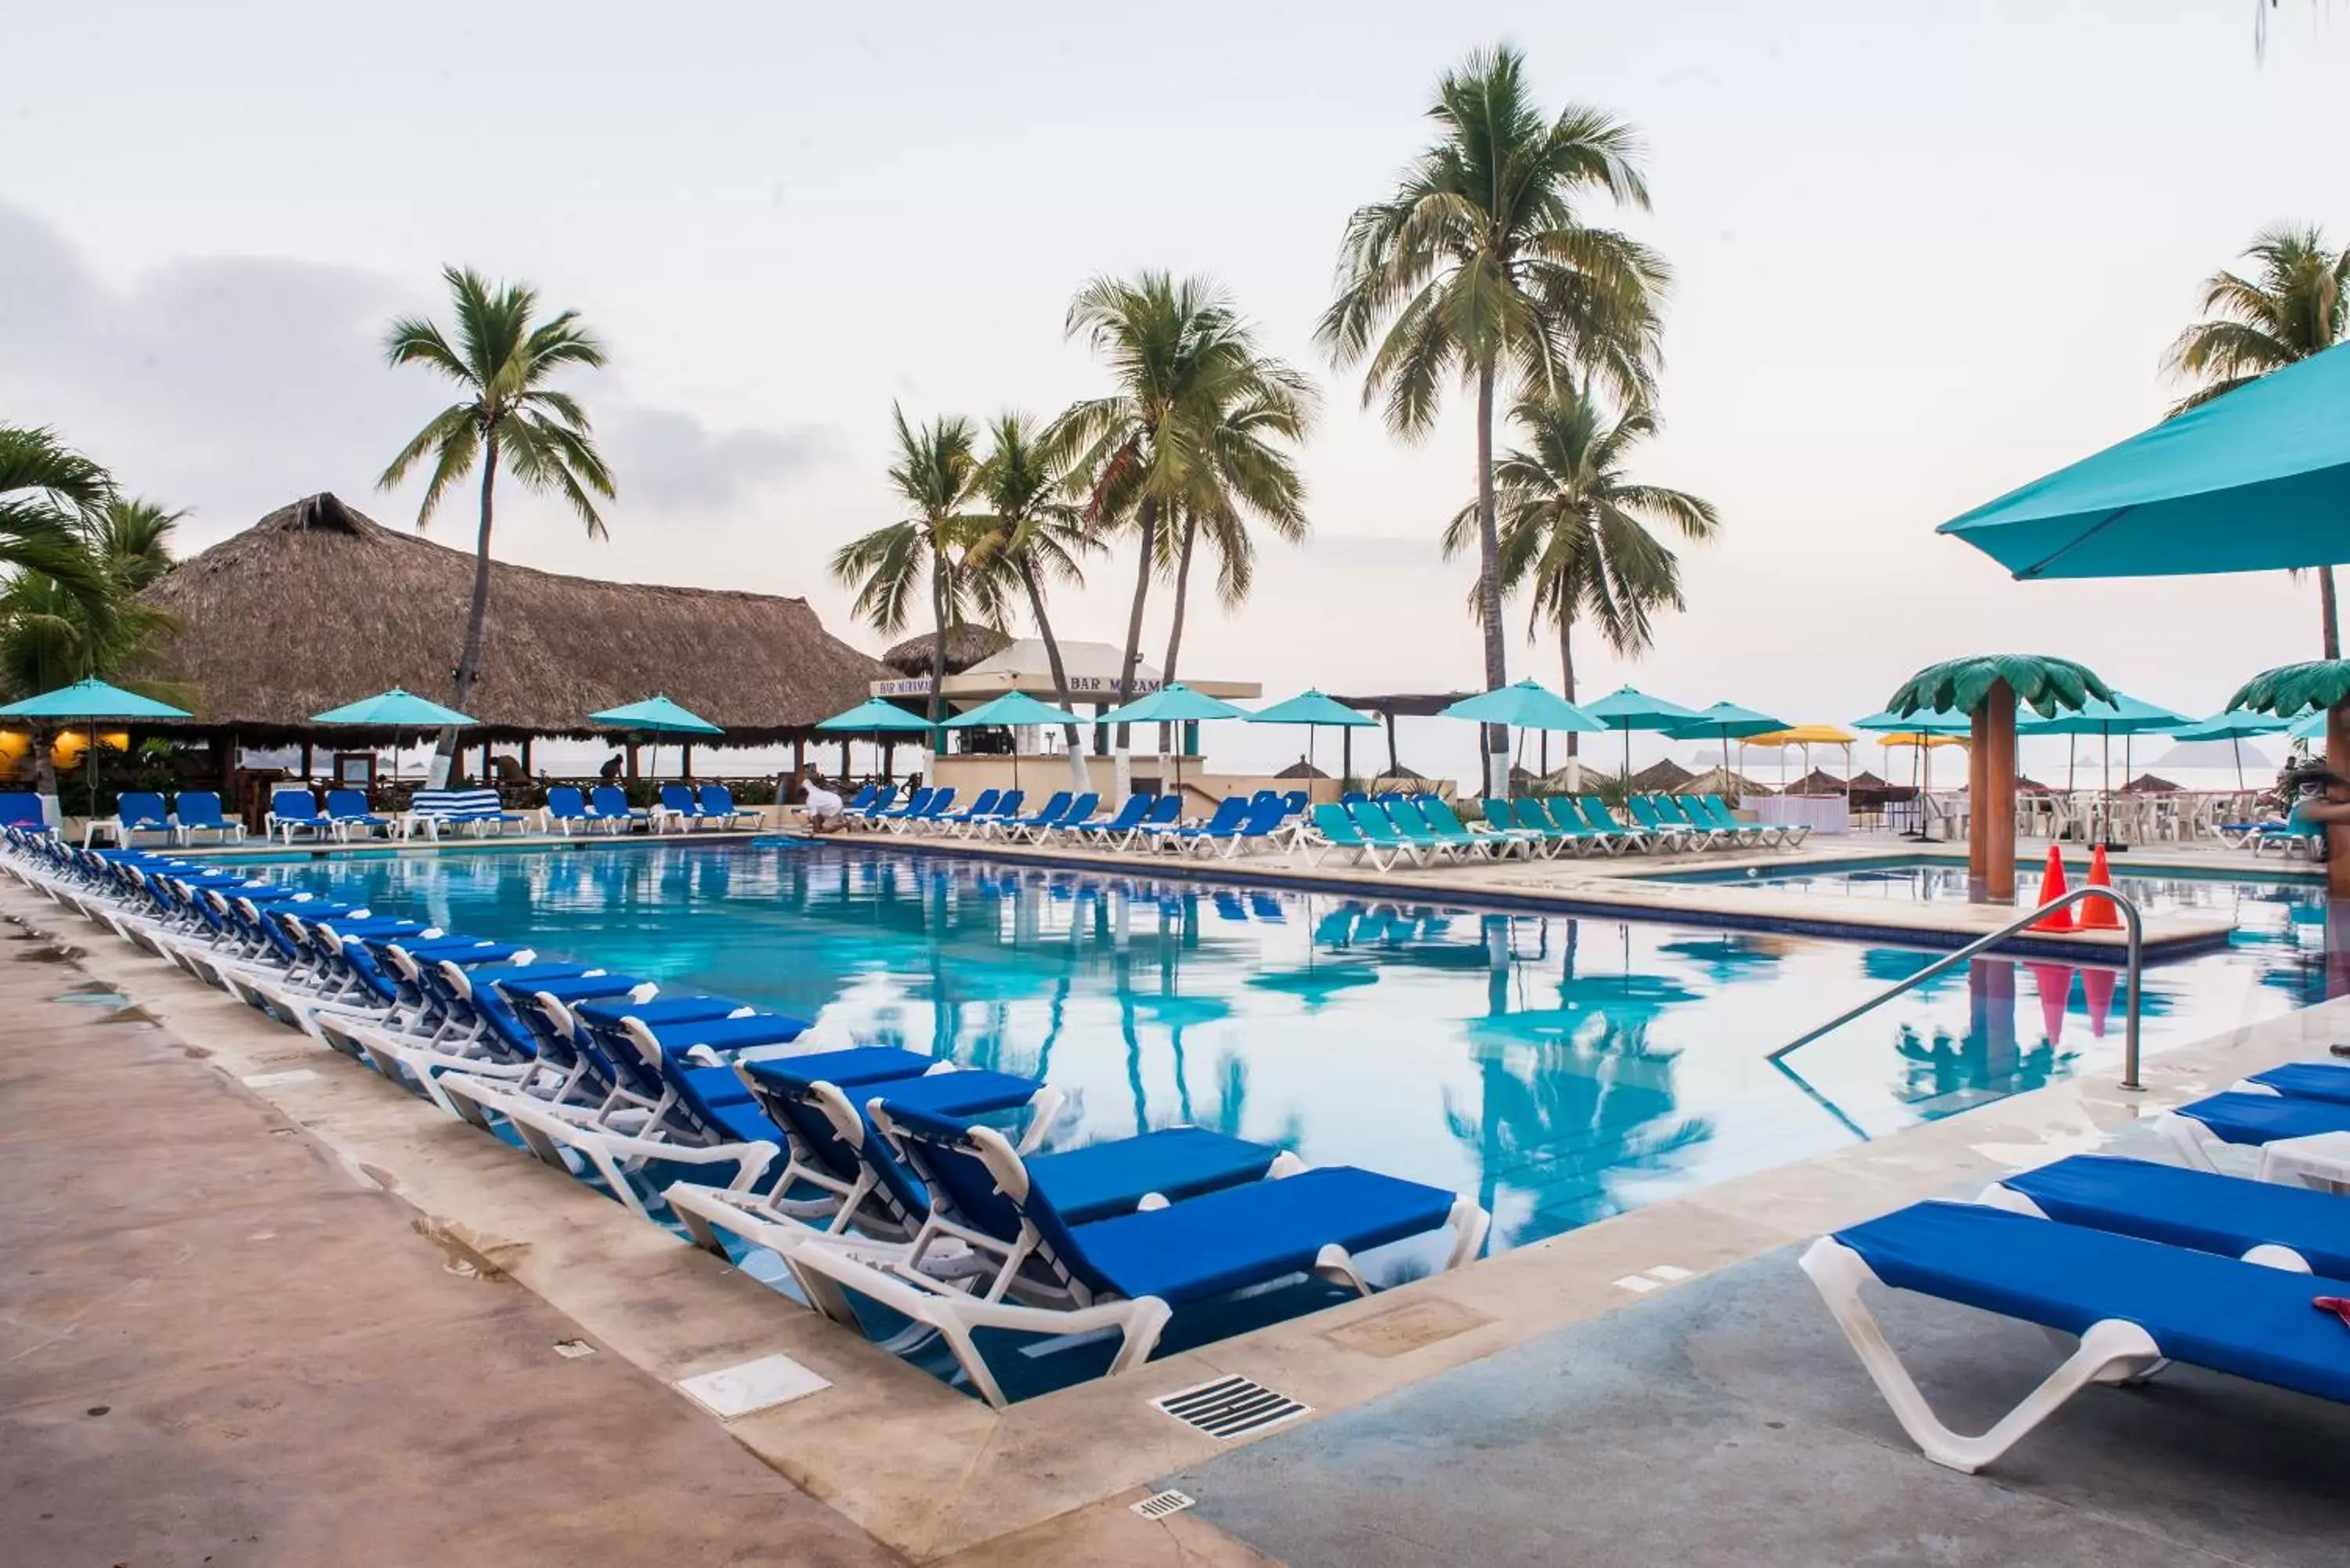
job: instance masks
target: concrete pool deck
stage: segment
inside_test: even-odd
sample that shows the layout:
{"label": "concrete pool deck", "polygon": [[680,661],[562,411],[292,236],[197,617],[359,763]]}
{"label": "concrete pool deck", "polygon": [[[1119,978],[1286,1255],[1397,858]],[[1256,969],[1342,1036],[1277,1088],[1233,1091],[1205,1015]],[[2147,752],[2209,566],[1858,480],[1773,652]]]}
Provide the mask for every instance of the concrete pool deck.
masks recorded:
{"label": "concrete pool deck", "polygon": [[[860,1340],[795,1309],[767,1288],[333,1054],[120,941],[10,881],[0,893],[0,913],[85,950],[75,961],[91,979],[132,999],[165,1040],[231,1081],[217,1092],[255,1098],[316,1142],[325,1167],[353,1185],[406,1204],[415,1233],[395,1242],[422,1256],[474,1260],[540,1298],[580,1339],[663,1384],[781,1354],[830,1383],[808,1397],[722,1423],[678,1396],[653,1391],[694,1419],[719,1428],[773,1470],[899,1555],[912,1561],[1259,1561],[1191,1515],[1151,1524],[1125,1510],[1155,1479],[1194,1470],[1228,1447],[1171,1420],[1149,1399],[1230,1372],[1246,1375],[1313,1406],[1315,1425],[1548,1335],[1646,1303],[1837,1225],[2099,1141],[2163,1106],[2278,1062],[2312,1054],[2344,1027],[2345,1002],[2298,1012],[2147,1059],[2148,1096],[2122,1095],[2104,1077],[2071,1080],[1895,1136],[1659,1203],[1368,1300],[1272,1326],[994,1413]],[[127,1115],[102,1082],[61,1078],[55,1089],[83,1137],[118,1136],[135,1156],[151,1119],[172,1115],[168,1103],[131,1100]],[[116,1275],[112,1258],[86,1251],[73,1262],[79,1290],[100,1293]],[[72,977],[47,965],[37,971],[55,995]]]}

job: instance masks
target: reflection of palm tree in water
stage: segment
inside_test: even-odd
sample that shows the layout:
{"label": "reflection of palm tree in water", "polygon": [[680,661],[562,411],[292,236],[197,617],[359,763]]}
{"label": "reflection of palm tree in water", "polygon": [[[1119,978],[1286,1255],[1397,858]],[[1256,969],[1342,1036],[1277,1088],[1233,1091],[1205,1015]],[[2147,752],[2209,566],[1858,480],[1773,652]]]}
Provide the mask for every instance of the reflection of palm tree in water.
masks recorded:
{"label": "reflection of palm tree in water", "polygon": [[1444,1116],[1451,1134],[1472,1150],[1480,1168],[1480,1201],[1491,1213],[1503,1186],[1526,1192],[1538,1212],[1533,1225],[1509,1238],[1513,1242],[1575,1227],[1618,1211],[1620,1206],[1607,1189],[1607,1177],[1619,1171],[1664,1169],[1678,1153],[1711,1138],[1711,1124],[1702,1117],[1672,1118],[1678,1099],[1671,1080],[1678,1052],[1651,1048],[1645,1022],[1618,1023],[1596,1010],[1574,1034],[1536,1044],[1526,1076],[1513,1071],[1510,1058],[1521,1053],[1487,1045],[1479,1054],[1481,1107],[1475,1119],[1459,1112],[1448,1093]]}
{"label": "reflection of palm tree in water", "polygon": [[1902,1060],[1902,1075],[1896,1096],[1906,1103],[1950,1096],[1964,1091],[1996,1091],[2003,1095],[2034,1090],[2072,1074],[2078,1054],[2045,1043],[1995,1057],[1990,1039],[1973,1033],[1962,1038],[1937,1029],[1929,1043],[1913,1025],[1902,1024],[1898,1031],[1896,1047]]}
{"label": "reflection of palm tree in water", "polygon": [[[1211,1130],[1234,1137],[1246,1137],[1249,1084],[1247,1064],[1235,1053],[1228,1051],[1220,1055],[1217,1067],[1218,1096],[1213,1115],[1201,1124]],[[1294,1111],[1284,1116],[1271,1137],[1259,1137],[1254,1141],[1270,1143],[1293,1150],[1301,1146],[1304,1137],[1302,1123]]]}

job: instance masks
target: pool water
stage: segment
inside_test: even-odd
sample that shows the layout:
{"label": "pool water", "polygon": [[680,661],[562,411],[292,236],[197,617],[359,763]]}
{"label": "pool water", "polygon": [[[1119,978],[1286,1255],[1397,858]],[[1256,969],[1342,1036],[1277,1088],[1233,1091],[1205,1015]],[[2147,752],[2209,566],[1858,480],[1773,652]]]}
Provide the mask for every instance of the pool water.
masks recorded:
{"label": "pool water", "polygon": [[[531,941],[546,957],[584,960],[827,1022],[854,1036],[1052,1080],[1073,1104],[1048,1147],[1065,1147],[1186,1122],[1290,1147],[1314,1163],[1351,1163],[1473,1194],[1493,1213],[1492,1248],[1516,1247],[1640,1205],[2116,1063],[2124,998],[2113,969],[1977,960],[1773,1065],[1766,1053],[1931,961],[1927,950],[1626,919],[1484,912],[1424,903],[1052,869],[865,846],[766,847],[737,843],[246,859],[260,872],[458,930]],[[2147,1049],[2207,1037],[2324,996],[2319,889],[2199,883],[2170,897],[2233,899],[2240,929],[2228,948],[2148,971],[2142,1008]]]}

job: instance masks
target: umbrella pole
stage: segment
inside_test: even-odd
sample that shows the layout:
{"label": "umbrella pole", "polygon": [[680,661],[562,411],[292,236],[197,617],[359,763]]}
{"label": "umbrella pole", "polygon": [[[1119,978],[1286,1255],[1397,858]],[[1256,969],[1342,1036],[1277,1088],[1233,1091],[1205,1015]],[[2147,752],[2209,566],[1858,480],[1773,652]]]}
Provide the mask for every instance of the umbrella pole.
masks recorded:
{"label": "umbrella pole", "polygon": [[91,725],[89,743],[86,755],[85,765],[88,777],[88,802],[89,817],[95,818],[97,790],[96,770],[98,756],[98,722],[93,719]]}
{"label": "umbrella pole", "polygon": [[2244,793],[2245,787],[2242,769],[2240,735],[2231,735],[2231,744],[2238,780],[2239,794]]}

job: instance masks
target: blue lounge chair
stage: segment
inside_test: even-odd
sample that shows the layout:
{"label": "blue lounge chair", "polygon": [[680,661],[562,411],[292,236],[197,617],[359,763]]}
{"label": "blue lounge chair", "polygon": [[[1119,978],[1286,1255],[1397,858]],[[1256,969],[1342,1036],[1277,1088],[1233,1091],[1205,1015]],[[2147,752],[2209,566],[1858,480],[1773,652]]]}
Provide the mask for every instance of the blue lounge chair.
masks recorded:
{"label": "blue lounge chair", "polygon": [[1087,791],[1077,794],[1058,821],[1039,829],[1031,830],[1032,841],[1041,844],[1051,841],[1056,836],[1073,838],[1101,819],[1099,815],[1100,796],[1097,792]]}
{"label": "blue lounge chair", "polygon": [[1146,842],[1160,830],[1180,826],[1183,802],[1179,794],[1170,794],[1159,796],[1139,822],[1128,828],[1117,837],[1116,847],[1121,850],[1130,850],[1139,843]]}
{"label": "blue lounge chair", "polygon": [[174,821],[183,843],[198,833],[209,833],[216,836],[216,840],[242,841],[245,835],[244,823],[224,816],[220,796],[212,791],[182,791],[174,798]]}
{"label": "blue lounge chair", "polygon": [[2350,1064],[2329,1063],[2292,1063],[2238,1080],[2230,1088],[2237,1092],[2281,1096],[2292,1098],[2350,1106]]}
{"label": "blue lounge chair", "polygon": [[1250,808],[1247,796],[1231,795],[1222,798],[1211,816],[1204,823],[1153,825],[1145,827],[1141,840],[1153,849],[1187,850],[1192,841],[1204,836],[1227,834],[1234,829]]}
{"label": "blue lounge chair", "polygon": [[[1354,1257],[1373,1248],[1451,1229],[1450,1268],[1476,1256],[1488,1220],[1475,1202],[1447,1191],[1350,1167],[1324,1168],[1232,1185],[1230,1141],[1212,1137],[1197,1146],[1207,1188],[1162,1206],[1087,1220],[1078,1181],[1058,1180],[1048,1162],[1025,1160],[996,1129],[901,1102],[885,1086],[868,1107],[872,1121],[931,1195],[932,1214],[901,1267],[881,1268],[845,1249],[807,1245],[796,1254],[799,1272],[819,1275],[937,1331],[979,1394],[999,1407],[1005,1398],[973,1337],[982,1328],[1052,1334],[1116,1331],[1121,1340],[1112,1376],[1145,1363],[1176,1310],[1310,1274],[1370,1293]],[[1003,1260],[985,1295],[920,1272],[931,1241],[951,1239]],[[1134,1167],[1180,1168],[1146,1137],[1109,1147],[1086,1175],[1101,1185],[1130,1185]]]}
{"label": "blue lounge chair", "polygon": [[747,821],[756,825],[758,814],[737,805],[728,785],[715,783],[702,784],[697,792],[703,820],[730,831],[739,828]]}
{"label": "blue lounge chair", "polygon": [[1075,834],[1080,840],[1107,845],[1128,836],[1145,821],[1159,799],[1157,795],[1146,792],[1129,794],[1118,812],[1109,817],[1087,824]]}
{"label": "blue lounge chair", "polygon": [[348,840],[355,828],[365,837],[380,829],[388,837],[393,826],[390,820],[370,811],[364,793],[357,788],[329,788],[326,794],[325,814],[337,837]]}
{"label": "blue lounge chair", "polygon": [[2271,1089],[2261,1092],[2228,1091],[2183,1105],[2163,1114],[2156,1124],[2182,1157],[2199,1169],[2220,1170],[2222,1146],[2258,1149],[2258,1175],[2268,1180],[2281,1160],[2288,1166],[2301,1141],[2350,1134],[2350,1105],[2334,1100],[2284,1096]]}
{"label": "blue lounge chair", "polygon": [[881,806],[868,811],[862,820],[868,826],[888,828],[919,812],[927,812],[937,791],[929,785],[911,790],[903,803],[893,806]]}
{"label": "blue lounge chair", "polygon": [[613,833],[629,832],[639,823],[650,824],[651,819],[650,811],[630,806],[624,789],[617,785],[598,785],[591,791],[584,820],[602,826]]}
{"label": "blue lounge chair", "polygon": [[[1970,1474],[1996,1460],[2084,1388],[2146,1375],[2169,1359],[2337,1402],[2350,1402],[2350,1361],[2343,1322],[2310,1304],[2316,1295],[2350,1296],[2350,1283],[1977,1205],[1933,1201],[1916,1205],[1814,1241],[1801,1262],[1904,1430],[1932,1461]],[[1962,1437],[1938,1417],[1859,1295],[1874,1282],[1963,1304],[2079,1338],[2078,1348],[2008,1414],[1980,1437]]]}
{"label": "blue lounge chair", "polygon": [[36,836],[49,832],[41,796],[36,793],[21,791],[0,792],[0,827],[17,829]]}
{"label": "blue lounge chair", "polygon": [[1055,791],[1039,810],[1026,817],[999,817],[981,827],[982,836],[1012,839],[1035,829],[1057,823],[1067,811],[1073,800],[1072,791]]}
{"label": "blue lounge chair", "polygon": [[2167,1164],[2108,1156],[2083,1155],[2006,1178],[1987,1189],[1977,1201],[2060,1222],[2335,1278],[2350,1278],[2350,1223],[2345,1223],[2343,1200],[2334,1194],[2235,1178]]}
{"label": "blue lounge chair", "polygon": [[2253,826],[2246,840],[2256,857],[2272,846],[2286,857],[2298,852],[2314,858],[2323,852],[2325,841],[2325,826],[2307,819],[2303,802],[2296,802],[2282,824],[2262,823]]}
{"label": "blue lounge chair", "polygon": [[582,791],[575,785],[553,785],[547,789],[546,802],[541,811],[541,832],[550,832],[559,828],[564,836],[568,836],[575,824],[590,825],[598,820],[589,813]]}
{"label": "blue lounge chair", "polygon": [[925,799],[920,791],[906,810],[888,815],[883,824],[889,831],[902,834],[929,825],[946,815],[953,805],[957,794],[955,786],[940,786],[929,791]]}
{"label": "blue lounge chair", "polygon": [[869,823],[878,813],[889,809],[895,802],[898,788],[894,784],[868,784],[861,788],[857,796],[844,806],[844,821],[853,825]]}
{"label": "blue lounge chair", "polygon": [[1305,811],[1310,800],[1308,793],[1303,790],[1292,790],[1282,794],[1281,798],[1286,813],[1291,817],[1298,816]]}
{"label": "blue lounge chair", "polygon": [[950,814],[937,819],[937,826],[957,835],[972,824],[1000,814],[1000,806],[1003,792],[996,787],[983,790],[971,805],[962,811]]}
{"label": "blue lounge chair", "polygon": [[1229,826],[1219,828],[1212,821],[1194,836],[1181,841],[1179,846],[1190,853],[1207,854],[1220,851],[1224,858],[1231,858],[1253,845],[1262,846],[1271,842],[1273,834],[1287,817],[1287,812],[1279,796],[1266,791],[1252,800]]}
{"label": "blue lounge chair", "polygon": [[[178,836],[166,811],[163,797],[158,793],[144,791],[124,791],[118,800],[117,812],[110,823],[115,842],[120,847],[131,848],[135,835],[142,832],[161,835],[168,843],[176,841]],[[108,824],[93,822],[92,828]],[[86,829],[85,845],[90,834]]]}
{"label": "blue lounge chair", "polygon": [[306,834],[314,838],[324,838],[331,833],[331,826],[320,812],[317,799],[307,786],[286,786],[273,790],[270,807],[265,816],[265,836],[292,843],[297,834]]}
{"label": "blue lounge chair", "polygon": [[670,828],[679,831],[688,831],[698,827],[705,819],[694,788],[682,783],[673,782],[660,785],[658,804],[652,812],[654,830],[658,832]]}

